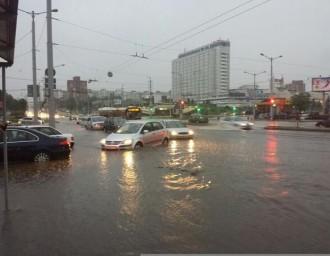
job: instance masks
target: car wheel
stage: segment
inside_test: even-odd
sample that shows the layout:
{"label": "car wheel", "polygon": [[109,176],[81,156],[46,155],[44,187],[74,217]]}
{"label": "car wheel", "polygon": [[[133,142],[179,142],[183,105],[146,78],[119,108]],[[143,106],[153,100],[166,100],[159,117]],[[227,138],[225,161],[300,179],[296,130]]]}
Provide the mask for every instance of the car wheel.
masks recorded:
{"label": "car wheel", "polygon": [[142,148],[143,146],[144,145],[140,142],[137,142],[134,147],[134,150],[137,150]]}
{"label": "car wheel", "polygon": [[41,152],[37,153],[34,157],[34,162],[46,162],[50,160],[50,157],[48,153],[44,152]]}
{"label": "car wheel", "polygon": [[169,139],[168,138],[164,138],[162,142],[162,145],[167,146],[169,142]]}

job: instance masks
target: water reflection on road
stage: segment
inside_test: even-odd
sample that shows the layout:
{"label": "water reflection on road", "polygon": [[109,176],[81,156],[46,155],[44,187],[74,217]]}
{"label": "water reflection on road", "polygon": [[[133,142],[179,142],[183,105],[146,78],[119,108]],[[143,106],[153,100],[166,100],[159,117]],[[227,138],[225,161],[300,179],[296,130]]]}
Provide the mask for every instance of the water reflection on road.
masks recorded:
{"label": "water reflection on road", "polygon": [[[251,253],[330,252],[330,233],[329,204],[330,196],[329,153],[329,135],[301,135],[268,131],[219,131],[197,130],[195,140],[172,140],[167,147],[146,147],[138,151],[101,151],[98,142],[106,135],[100,131],[87,131],[72,125],[76,138],[76,145],[70,159],[39,164],[35,163],[10,163],[10,204],[13,209],[20,208],[21,212],[10,217],[11,228],[2,228],[0,236],[0,256],[2,244],[7,243],[8,255],[45,255],[39,252],[55,251],[60,255],[138,255],[142,253],[226,253],[247,252]],[[0,225],[6,226],[8,221],[0,215]],[[0,205],[4,204],[1,196]]]}
{"label": "water reflection on road", "polygon": [[199,153],[195,149],[195,144],[194,140],[184,141],[174,141],[176,140],[170,142],[168,150],[168,157],[164,166],[171,171],[163,176],[164,184],[165,188],[172,190],[195,190],[206,189],[210,187],[211,181],[205,182],[205,178],[203,175],[203,164],[199,158]]}
{"label": "water reflection on road", "polygon": [[122,214],[127,215],[130,220],[133,221],[136,219],[136,214],[138,210],[139,204],[139,197],[141,192],[140,189],[140,185],[139,178],[134,165],[134,155],[132,151],[123,152],[123,161],[122,174],[119,180],[120,192],[121,192],[120,197],[121,206],[120,211]]}

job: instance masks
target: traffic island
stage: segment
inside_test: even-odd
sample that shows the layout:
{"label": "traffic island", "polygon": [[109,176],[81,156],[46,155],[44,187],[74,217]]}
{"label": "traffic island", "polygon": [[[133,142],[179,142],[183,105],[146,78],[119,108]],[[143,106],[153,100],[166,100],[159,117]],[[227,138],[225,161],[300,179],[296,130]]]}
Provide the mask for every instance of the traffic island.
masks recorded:
{"label": "traffic island", "polygon": [[330,132],[330,128],[310,128],[286,126],[273,126],[272,125],[264,127],[264,129],[269,130],[281,130],[294,131],[298,131],[315,132]]}

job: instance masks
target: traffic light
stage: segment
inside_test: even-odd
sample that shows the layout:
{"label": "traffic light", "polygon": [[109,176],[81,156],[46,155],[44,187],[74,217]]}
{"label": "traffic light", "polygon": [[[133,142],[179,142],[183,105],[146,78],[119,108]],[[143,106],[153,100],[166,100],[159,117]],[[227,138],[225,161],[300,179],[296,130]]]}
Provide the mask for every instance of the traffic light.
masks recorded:
{"label": "traffic light", "polygon": [[186,101],[182,100],[180,102],[180,108],[183,109],[185,104],[185,102]]}
{"label": "traffic light", "polygon": [[236,106],[233,106],[232,108],[233,112],[236,112],[237,109]]}

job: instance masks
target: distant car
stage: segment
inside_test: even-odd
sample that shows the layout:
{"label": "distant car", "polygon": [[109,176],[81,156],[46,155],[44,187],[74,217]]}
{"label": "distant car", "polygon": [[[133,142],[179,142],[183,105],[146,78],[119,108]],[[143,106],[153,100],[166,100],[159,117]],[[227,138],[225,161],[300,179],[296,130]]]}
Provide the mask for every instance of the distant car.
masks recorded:
{"label": "distant car", "polygon": [[104,122],[104,131],[107,133],[114,132],[122,126],[126,121],[124,118],[118,117],[108,117],[110,118],[106,118]]}
{"label": "distant car", "polygon": [[[8,157],[9,160],[32,160],[36,162],[41,162],[46,161],[60,157],[68,157],[70,154],[70,146],[68,140],[64,137],[51,137],[45,134],[40,132],[33,129],[21,127],[8,127],[7,130],[7,135]],[[0,133],[0,158],[3,162],[3,133]]]}
{"label": "distant car", "polygon": [[76,120],[76,124],[78,124],[84,127],[85,127],[86,123],[87,125],[88,116],[84,116],[78,115],[80,116],[77,116]]}
{"label": "distant car", "polygon": [[313,112],[309,114],[308,115],[305,119],[308,120],[326,120],[330,118],[330,115],[325,114],[321,114],[317,112]]}
{"label": "distant car", "polygon": [[86,121],[85,127],[86,129],[95,130],[103,130],[104,126],[104,122],[106,118],[103,116],[91,116],[87,118],[87,123]]}
{"label": "distant car", "polygon": [[190,139],[194,137],[194,132],[193,130],[188,128],[179,120],[162,120],[163,123],[168,132],[170,140],[171,139]]}
{"label": "distant car", "polygon": [[131,149],[136,149],[152,144],[162,144],[167,145],[169,140],[167,131],[161,121],[157,120],[138,120],[134,121],[129,121],[127,122],[115,132],[110,134],[104,139],[100,141],[102,150],[106,150]]}
{"label": "distant car", "polygon": [[224,125],[228,125],[230,126],[239,128],[245,130],[249,130],[253,128],[254,124],[254,123],[251,122],[244,117],[234,116],[226,116],[228,117],[224,117],[221,121],[220,119],[220,124]]}
{"label": "distant car", "polygon": [[189,118],[188,122],[189,121],[191,123],[208,123],[208,117],[205,116],[200,114],[192,114]]}
{"label": "distant car", "polygon": [[330,119],[326,120],[323,120],[316,123],[315,126],[319,127],[330,128]]}
{"label": "distant car", "polygon": [[75,143],[74,137],[73,134],[67,133],[62,133],[56,129],[52,127],[44,125],[33,125],[29,126],[25,126],[28,128],[33,129],[48,135],[52,137],[63,137],[67,138],[67,139],[70,144],[71,148],[73,148]]}
{"label": "distant car", "polygon": [[25,125],[33,125],[42,124],[45,122],[40,118],[38,116],[37,122],[36,120],[35,122],[33,117],[24,117],[18,120],[18,124]]}

